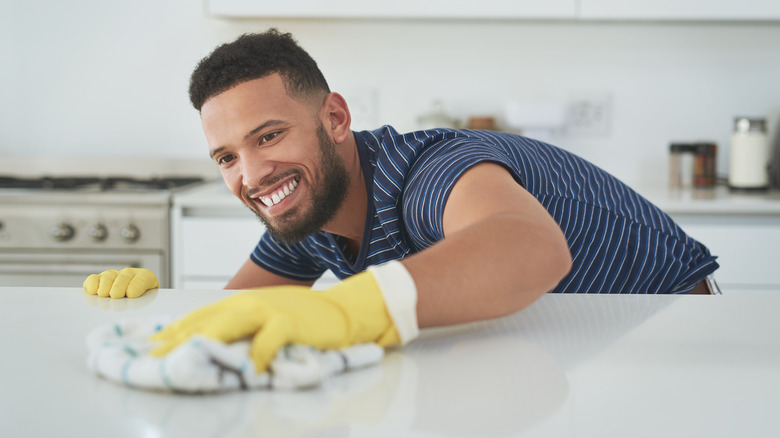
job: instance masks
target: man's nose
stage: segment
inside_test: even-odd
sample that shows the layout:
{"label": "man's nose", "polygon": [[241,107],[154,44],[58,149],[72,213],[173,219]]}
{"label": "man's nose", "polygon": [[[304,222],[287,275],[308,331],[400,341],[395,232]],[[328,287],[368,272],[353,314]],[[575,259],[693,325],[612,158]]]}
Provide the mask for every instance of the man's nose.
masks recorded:
{"label": "man's nose", "polygon": [[249,155],[243,160],[242,173],[243,185],[247,187],[259,187],[268,176],[272,174],[274,170],[274,166],[272,161],[263,158],[256,155]]}

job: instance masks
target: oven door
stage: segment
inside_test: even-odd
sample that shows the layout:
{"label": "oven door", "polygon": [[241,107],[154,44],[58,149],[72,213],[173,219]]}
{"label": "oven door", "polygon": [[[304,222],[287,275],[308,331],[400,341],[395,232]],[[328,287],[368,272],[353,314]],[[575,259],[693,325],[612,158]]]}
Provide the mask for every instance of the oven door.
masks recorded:
{"label": "oven door", "polygon": [[[122,253],[114,252],[106,253],[94,251],[83,252],[69,251],[35,251],[23,250],[11,251],[5,250],[0,252],[0,286],[47,287],[51,286],[64,287],[80,287],[88,275],[101,272],[110,269],[120,269],[127,267],[147,268],[159,276],[167,272],[164,259],[161,253],[151,251],[134,253]],[[167,278],[159,278],[161,287],[167,287]]]}

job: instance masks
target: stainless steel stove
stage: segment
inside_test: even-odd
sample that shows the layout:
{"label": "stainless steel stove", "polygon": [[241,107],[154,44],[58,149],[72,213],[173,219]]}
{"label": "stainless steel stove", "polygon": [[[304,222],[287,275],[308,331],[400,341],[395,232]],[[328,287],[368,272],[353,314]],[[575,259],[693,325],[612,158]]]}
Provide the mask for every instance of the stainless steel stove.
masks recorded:
{"label": "stainless steel stove", "polygon": [[170,287],[170,224],[169,215],[172,194],[205,182],[203,176],[146,177],[50,176],[25,177],[0,176],[0,286],[80,286],[87,274],[126,267],[142,267],[152,270],[159,278],[161,287]]}

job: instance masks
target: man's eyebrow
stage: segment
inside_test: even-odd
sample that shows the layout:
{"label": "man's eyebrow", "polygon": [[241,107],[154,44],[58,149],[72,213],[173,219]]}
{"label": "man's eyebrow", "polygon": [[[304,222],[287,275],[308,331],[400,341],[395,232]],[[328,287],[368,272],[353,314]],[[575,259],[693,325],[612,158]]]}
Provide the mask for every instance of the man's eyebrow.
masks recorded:
{"label": "man's eyebrow", "polygon": [[284,121],[280,120],[268,120],[250,131],[249,133],[245,135],[244,140],[246,140],[257,133],[271,126],[281,125],[285,123]]}
{"label": "man's eyebrow", "polygon": [[226,146],[222,146],[214,149],[209,152],[209,156],[212,160],[214,156],[219,153],[226,149]]}

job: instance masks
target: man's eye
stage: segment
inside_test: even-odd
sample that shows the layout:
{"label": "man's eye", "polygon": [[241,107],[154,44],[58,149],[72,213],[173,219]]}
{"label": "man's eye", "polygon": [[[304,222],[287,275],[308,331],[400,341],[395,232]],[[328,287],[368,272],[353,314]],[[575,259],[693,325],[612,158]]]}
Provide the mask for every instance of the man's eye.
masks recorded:
{"label": "man's eye", "polygon": [[277,132],[272,132],[261,137],[261,143],[273,141],[272,140],[275,138],[280,134]]}
{"label": "man's eye", "polygon": [[232,161],[235,157],[232,155],[228,154],[220,157],[217,160],[217,164],[219,165],[223,165],[228,163]]}

